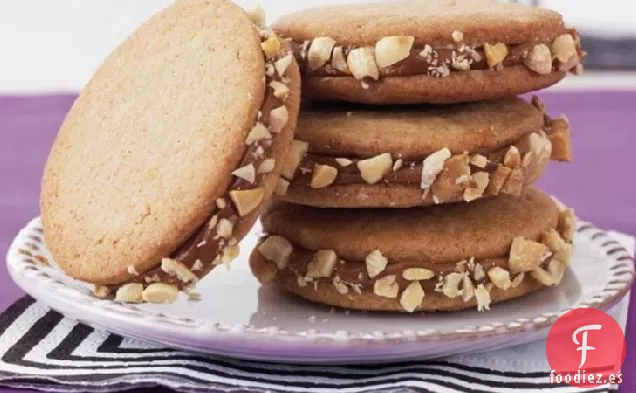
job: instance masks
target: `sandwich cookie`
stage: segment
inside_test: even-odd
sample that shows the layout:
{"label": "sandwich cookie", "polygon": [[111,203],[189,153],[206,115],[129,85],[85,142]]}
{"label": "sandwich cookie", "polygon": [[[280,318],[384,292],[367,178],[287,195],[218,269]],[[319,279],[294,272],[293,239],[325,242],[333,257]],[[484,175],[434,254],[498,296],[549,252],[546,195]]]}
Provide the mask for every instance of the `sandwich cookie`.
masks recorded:
{"label": "sandwich cookie", "polygon": [[411,207],[462,201],[470,202],[480,198],[504,194],[518,196],[524,187],[531,184],[540,176],[549,160],[569,161],[572,155],[568,120],[564,117],[552,119],[545,114],[543,104],[535,97],[531,104],[519,98],[507,98],[498,100],[445,106],[394,107],[318,106],[301,111],[296,136],[277,192],[284,201],[318,207]]}
{"label": "sandwich cookie", "polygon": [[262,13],[256,12],[253,19],[241,8],[226,0],[182,0],[151,18],[109,56],[77,99],[64,122],[50,153],[42,181],[41,208],[46,241],[57,263],[71,276],[97,285],[96,294],[101,297],[113,295],[117,302],[173,303],[181,289],[196,299],[193,285],[217,265],[231,261],[238,253],[238,243],[254,224],[261,209],[274,190],[291,143],[299,108],[300,75],[290,48],[270,32],[262,28]]}
{"label": "sandwich cookie", "polygon": [[562,17],[558,12],[523,5],[498,2],[494,0],[403,0],[378,3],[338,5],[299,11],[283,17],[272,25],[276,32],[292,39],[303,76],[303,96],[313,100],[337,100],[368,104],[451,103],[499,98],[541,89],[560,81],[569,70],[577,74],[582,73],[581,60],[585,54],[581,49],[579,37],[576,31],[565,27]]}
{"label": "sandwich cookie", "polygon": [[273,282],[289,291],[314,302],[353,309],[379,311],[448,311],[477,307],[479,311],[487,310],[495,303],[523,296],[538,289],[559,284],[571,259],[575,220],[572,210],[560,210],[550,197],[530,187],[518,198],[507,196],[482,200],[471,204],[459,204],[421,209],[320,209],[282,203],[272,205],[261,219],[267,234],[253,252],[250,259],[252,271],[263,284]]}

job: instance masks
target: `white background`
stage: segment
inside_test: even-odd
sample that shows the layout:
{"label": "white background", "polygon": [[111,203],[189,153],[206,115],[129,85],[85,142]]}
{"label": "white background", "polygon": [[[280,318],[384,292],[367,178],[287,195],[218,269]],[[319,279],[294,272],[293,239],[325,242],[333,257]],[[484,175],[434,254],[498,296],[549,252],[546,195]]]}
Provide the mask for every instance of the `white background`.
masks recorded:
{"label": "white background", "polygon": [[[171,0],[0,0],[0,92],[29,92],[71,90],[79,90],[104,58],[136,27],[153,13],[171,3]],[[636,2],[629,0],[544,0],[543,4],[562,12],[571,25],[608,34],[627,34],[636,35]],[[269,22],[287,12],[302,8],[337,2],[337,0],[262,0],[261,4],[266,9]],[[621,88],[636,80],[633,76],[621,77],[607,75],[600,78],[570,78],[561,87],[569,87],[593,84]],[[250,6],[250,0],[240,0],[241,5]]]}

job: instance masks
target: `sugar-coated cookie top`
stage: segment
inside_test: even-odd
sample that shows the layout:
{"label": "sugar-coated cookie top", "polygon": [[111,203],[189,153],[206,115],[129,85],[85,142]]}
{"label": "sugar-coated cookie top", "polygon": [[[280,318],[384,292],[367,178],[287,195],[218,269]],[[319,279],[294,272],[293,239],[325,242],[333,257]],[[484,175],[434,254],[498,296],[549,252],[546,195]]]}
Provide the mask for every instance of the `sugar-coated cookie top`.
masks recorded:
{"label": "sugar-coated cookie top", "polygon": [[471,45],[498,42],[509,44],[552,38],[563,33],[565,29],[561,15],[556,12],[513,3],[501,3],[495,0],[402,0],[360,4],[359,3],[335,5],[303,10],[284,16],[273,24],[273,28],[279,33],[299,41],[309,40],[321,36],[328,36],[343,45],[373,45],[380,39],[386,36],[414,36],[416,45],[426,44],[437,45],[453,44],[452,34],[457,30],[463,33],[465,43]]}

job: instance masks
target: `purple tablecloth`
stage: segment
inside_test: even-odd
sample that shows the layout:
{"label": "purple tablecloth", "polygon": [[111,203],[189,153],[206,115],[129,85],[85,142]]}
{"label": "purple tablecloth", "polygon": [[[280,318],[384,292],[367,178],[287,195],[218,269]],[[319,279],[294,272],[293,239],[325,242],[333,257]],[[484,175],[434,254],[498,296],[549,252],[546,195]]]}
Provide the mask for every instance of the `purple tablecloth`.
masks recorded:
{"label": "purple tablecloth", "polygon": [[[577,211],[578,215],[602,228],[615,229],[632,235],[636,234],[636,184],[633,176],[636,160],[633,150],[636,145],[636,92],[581,92],[575,93],[545,93],[541,95],[552,114],[566,113],[571,120],[574,142],[575,162],[570,165],[553,163],[539,185],[547,191],[554,194]],[[5,255],[9,244],[15,233],[31,218],[38,214],[39,179],[45,159],[58,127],[74,98],[73,94],[30,97],[0,97],[0,255]],[[627,355],[622,392],[636,392],[636,292],[633,292],[627,334]],[[3,265],[0,269],[0,311],[24,294],[10,280]],[[27,392],[0,388],[0,393]]]}

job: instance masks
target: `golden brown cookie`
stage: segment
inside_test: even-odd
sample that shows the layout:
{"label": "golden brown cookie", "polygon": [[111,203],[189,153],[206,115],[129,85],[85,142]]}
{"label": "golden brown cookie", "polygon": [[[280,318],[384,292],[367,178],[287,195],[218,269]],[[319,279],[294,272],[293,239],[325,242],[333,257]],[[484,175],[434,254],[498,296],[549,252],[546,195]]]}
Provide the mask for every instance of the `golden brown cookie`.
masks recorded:
{"label": "golden brown cookie", "polygon": [[580,62],[585,54],[581,49],[579,37],[575,30],[567,29],[560,14],[549,10],[491,0],[401,0],[362,4],[333,5],[299,11],[283,17],[272,25],[276,32],[292,39],[303,76],[303,96],[313,100],[339,100],[366,104],[453,103],[499,98],[537,90],[559,82],[569,70],[577,74],[583,71]]}
{"label": "golden brown cookie", "polygon": [[498,100],[443,106],[375,107],[323,105],[305,109],[300,113],[296,136],[281,182],[284,186],[276,191],[282,200],[317,207],[411,207],[462,201],[471,202],[479,198],[505,194],[519,196],[523,187],[533,183],[541,174],[550,158],[567,161],[571,159],[569,125],[565,117],[554,120],[545,115],[542,103],[536,97],[531,105],[518,97]]}
{"label": "golden brown cookie", "polygon": [[292,140],[299,108],[300,74],[290,48],[270,32],[264,30],[241,8],[226,0],[182,0],[151,18],[107,58],[77,99],[62,126],[48,159],[42,182],[41,209],[47,243],[59,265],[73,277],[100,285],[99,295],[114,294],[117,301],[169,302],[175,299],[178,289],[188,289],[215,266],[232,260],[238,252],[237,243],[249,230],[274,189]]}
{"label": "golden brown cookie", "polygon": [[274,282],[291,292],[313,301],[348,308],[379,311],[456,310],[477,306],[479,310],[488,310],[491,304],[521,296],[543,287],[558,285],[571,259],[575,222],[573,211],[569,209],[560,210],[548,195],[529,187],[517,198],[506,196],[481,200],[474,203],[407,209],[319,209],[284,203],[273,204],[263,215],[262,220],[266,235],[252,253],[250,260],[252,271],[262,283]]}

